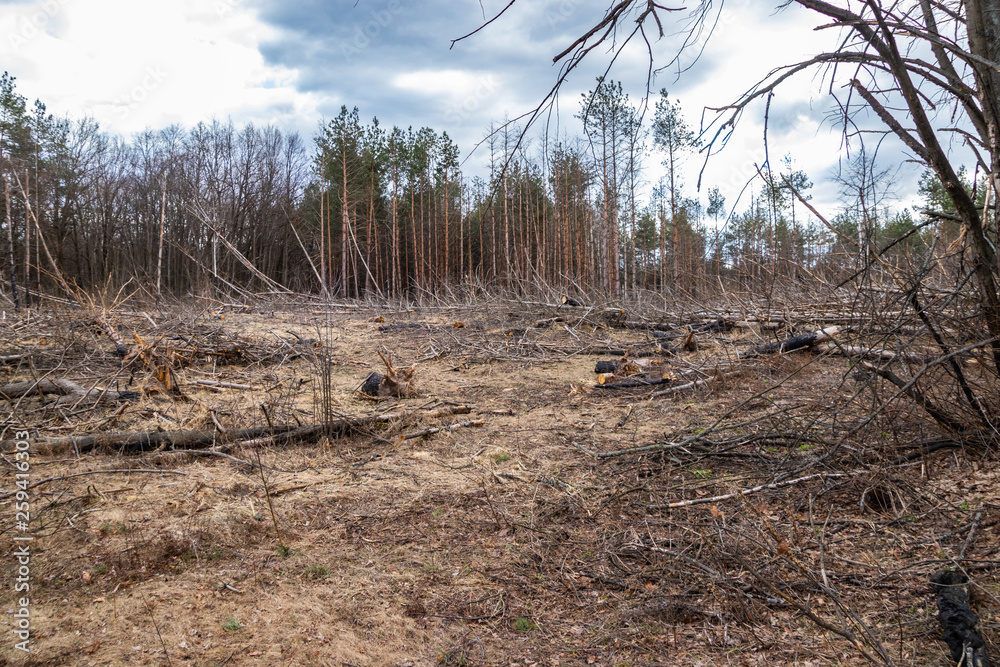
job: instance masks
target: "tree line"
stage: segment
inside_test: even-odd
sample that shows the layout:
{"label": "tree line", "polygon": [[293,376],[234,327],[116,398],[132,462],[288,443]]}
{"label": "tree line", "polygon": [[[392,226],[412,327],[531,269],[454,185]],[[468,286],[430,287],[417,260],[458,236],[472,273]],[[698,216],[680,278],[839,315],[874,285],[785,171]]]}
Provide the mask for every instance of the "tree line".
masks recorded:
{"label": "tree line", "polygon": [[[649,123],[618,82],[601,80],[579,103],[580,136],[533,142],[512,122],[494,127],[482,147],[488,174],[467,179],[462,171],[459,148],[446,133],[427,128],[383,128],[376,119],[363,124],[359,110],[343,107],[338,116],[321,126],[310,147],[294,132],[214,120],[186,129],[177,125],[123,137],[103,131],[92,119],[55,118],[39,100],[30,109],[7,72],[0,81],[0,152],[5,250],[5,297],[17,307],[37,302],[39,294],[56,289],[116,289],[130,282],[151,295],[293,291],[354,298],[399,296],[468,284],[529,291],[542,285],[614,296],[641,289],[701,294],[727,283],[751,288],[775,281],[847,275],[866,260],[844,237],[876,245],[906,235],[887,255],[901,259],[924,248],[927,234],[909,215],[845,196],[845,206],[832,227],[821,225],[802,205],[812,184],[789,158],[753,181],[743,212],[728,211],[718,188],[709,188],[707,207],[691,194],[686,180],[699,144],[678,103],[662,90]],[[652,160],[661,161],[665,176],[649,185],[647,174]],[[871,164],[859,167],[859,176],[872,176]],[[929,203],[935,182],[925,184]]]}

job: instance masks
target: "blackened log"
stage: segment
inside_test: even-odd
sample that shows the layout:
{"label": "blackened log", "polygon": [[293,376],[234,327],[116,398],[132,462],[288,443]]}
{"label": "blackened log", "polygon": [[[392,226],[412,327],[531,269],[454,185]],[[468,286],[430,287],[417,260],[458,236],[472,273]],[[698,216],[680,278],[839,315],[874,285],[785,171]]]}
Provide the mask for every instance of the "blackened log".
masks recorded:
{"label": "blackened log", "polygon": [[582,307],[585,305],[578,301],[567,296],[562,296],[562,304],[568,306],[578,307]]}
{"label": "blackened log", "polygon": [[979,619],[971,607],[968,589],[968,579],[963,573],[945,570],[933,574],[930,579],[937,595],[938,619],[943,631],[942,640],[948,644],[953,661],[968,667],[989,667],[990,661],[979,626]]}
{"label": "blackened log", "polygon": [[383,375],[377,372],[371,372],[366,378],[359,390],[362,393],[374,397],[379,395],[379,389],[383,381]]}
{"label": "blackened log", "polygon": [[813,346],[818,343],[827,341],[832,339],[832,335],[839,331],[839,327],[829,327],[821,330],[757,346],[748,351],[744,356],[753,356],[765,354],[782,353]]}
{"label": "blackened log", "polygon": [[595,370],[594,372],[599,374],[604,373],[615,373],[618,365],[617,361],[598,361],[595,366]]}

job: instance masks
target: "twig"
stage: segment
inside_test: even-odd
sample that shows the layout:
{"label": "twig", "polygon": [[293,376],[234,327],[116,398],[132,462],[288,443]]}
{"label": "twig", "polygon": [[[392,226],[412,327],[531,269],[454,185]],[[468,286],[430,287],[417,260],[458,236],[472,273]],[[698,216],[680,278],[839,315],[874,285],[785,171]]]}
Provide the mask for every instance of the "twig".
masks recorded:
{"label": "twig", "polygon": [[446,431],[450,432],[462,427],[466,427],[481,426],[486,423],[484,419],[470,420],[452,424],[447,426],[430,428],[415,432],[413,432],[399,436],[399,440],[403,441],[432,435],[439,432]]}
{"label": "twig", "polygon": [[[275,528],[276,534],[282,554],[287,554],[287,548],[284,543],[277,520],[273,505],[272,498],[266,476],[264,472],[260,457],[260,447],[255,447],[254,450],[263,485],[273,524]],[[270,427],[273,431],[273,426],[270,415],[265,404],[261,404],[261,408]]]}
{"label": "twig", "polygon": [[982,511],[977,512],[971,524],[968,535],[956,560],[960,561],[964,559],[967,550],[974,538],[977,528],[982,517]]}
{"label": "twig", "polygon": [[140,595],[141,595],[145,606],[150,615],[155,630],[163,648],[168,665],[172,666],[172,662],[170,659],[168,650],[159,629],[158,625],[155,620],[155,617],[146,597],[145,594],[140,591]]}

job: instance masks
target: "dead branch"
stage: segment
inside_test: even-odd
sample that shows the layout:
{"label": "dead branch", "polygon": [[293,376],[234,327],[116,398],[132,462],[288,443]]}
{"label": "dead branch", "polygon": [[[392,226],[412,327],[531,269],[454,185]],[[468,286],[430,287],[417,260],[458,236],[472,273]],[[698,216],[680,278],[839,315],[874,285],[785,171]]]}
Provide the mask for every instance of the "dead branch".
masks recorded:
{"label": "dead branch", "polygon": [[941,425],[956,433],[960,433],[966,430],[965,425],[954,419],[934,404],[911,382],[907,382],[897,376],[886,368],[881,368],[867,362],[861,362],[861,366],[887,380],[899,388],[901,392],[907,394],[913,401],[919,405],[936,421]]}
{"label": "dead branch", "polygon": [[417,438],[429,436],[443,431],[452,432],[459,428],[481,426],[485,424],[485,419],[480,419],[476,420],[469,420],[441,427],[428,428],[418,431],[400,435],[398,440],[403,441]]}
{"label": "dead branch", "polygon": [[192,384],[214,388],[226,388],[244,390],[249,390],[254,388],[250,385],[240,384],[202,379],[196,379],[189,382]]}
{"label": "dead branch", "polygon": [[936,354],[901,351],[895,351],[884,349],[828,343],[822,343],[815,346],[814,350],[819,353],[839,354],[845,356],[852,356],[858,358],[878,359],[891,361],[904,360],[916,363],[927,363],[937,358]]}
{"label": "dead branch", "polygon": [[828,473],[818,473],[780,482],[769,483],[716,496],[686,500],[646,506],[650,509],[670,509],[708,503],[713,503],[766,490],[773,490],[816,479],[841,478],[853,476],[862,473],[858,472],[838,473],[834,472]]}

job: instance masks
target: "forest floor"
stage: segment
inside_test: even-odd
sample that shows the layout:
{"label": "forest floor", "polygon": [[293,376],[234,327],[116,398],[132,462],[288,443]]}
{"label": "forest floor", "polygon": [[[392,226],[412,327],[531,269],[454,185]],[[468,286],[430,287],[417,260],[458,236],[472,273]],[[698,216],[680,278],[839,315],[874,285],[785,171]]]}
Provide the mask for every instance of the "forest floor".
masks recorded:
{"label": "forest floor", "polygon": [[[649,398],[660,387],[597,388],[594,362],[616,358],[601,351],[650,348],[651,331],[604,326],[583,310],[496,300],[475,306],[408,308],[314,305],[128,311],[41,311],[0,323],[0,357],[26,355],[0,364],[0,386],[41,377],[124,393],[115,400],[54,400],[52,393],[0,401],[6,419],[0,475],[3,613],[0,665],[309,665],[356,666],[503,665],[849,665],[865,663],[863,653],[899,665],[953,665],[940,631],[928,575],[962,561],[973,577],[976,606],[988,639],[997,630],[1000,472],[978,452],[949,449],[901,460],[930,428],[922,416],[897,402],[863,423],[874,398],[843,358],[806,351],[746,359],[699,386]],[[188,450],[73,446],[57,436],[191,430],[217,431],[214,449]],[[664,377],[727,359],[776,335],[752,329],[698,333],[696,349],[665,357]],[[30,654],[16,648],[16,540],[28,533],[30,541]],[[386,371],[379,351],[399,370],[414,367],[410,397],[373,400],[355,392],[371,371]],[[31,438],[28,532],[16,530],[13,439],[22,428]],[[339,437],[317,434],[226,442],[237,428],[316,424],[324,417],[347,426]],[[130,354],[119,358],[102,322],[120,334]],[[465,425],[405,439],[405,435],[458,423]]]}

